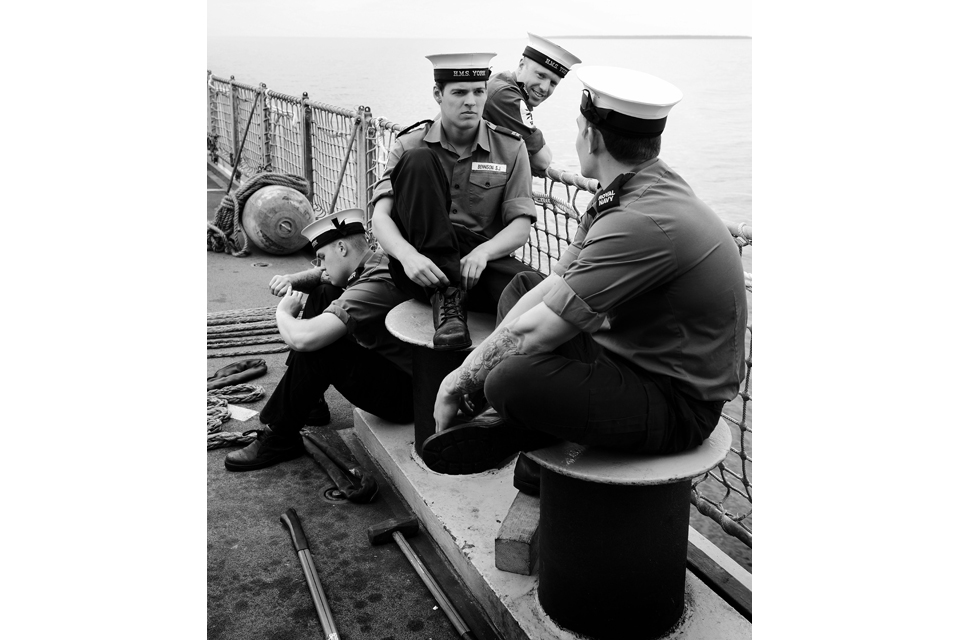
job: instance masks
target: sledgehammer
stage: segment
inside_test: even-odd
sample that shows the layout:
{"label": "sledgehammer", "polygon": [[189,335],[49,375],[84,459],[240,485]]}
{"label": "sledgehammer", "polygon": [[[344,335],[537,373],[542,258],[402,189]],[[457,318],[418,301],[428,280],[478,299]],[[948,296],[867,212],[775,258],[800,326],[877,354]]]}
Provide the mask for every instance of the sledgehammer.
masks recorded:
{"label": "sledgehammer", "polygon": [[405,518],[394,518],[368,528],[367,533],[371,545],[378,545],[388,542],[392,538],[397,544],[453,625],[462,640],[477,640],[458,614],[433,577],[405,539],[404,534],[412,536],[418,533],[418,520],[413,516]]}

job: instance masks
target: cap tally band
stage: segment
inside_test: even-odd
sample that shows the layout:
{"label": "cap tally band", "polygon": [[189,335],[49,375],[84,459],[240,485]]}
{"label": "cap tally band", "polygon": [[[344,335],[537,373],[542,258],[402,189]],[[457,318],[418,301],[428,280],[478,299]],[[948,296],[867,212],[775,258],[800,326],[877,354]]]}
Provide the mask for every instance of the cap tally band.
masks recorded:
{"label": "cap tally band", "polygon": [[346,223],[334,218],[330,222],[335,227],[320,234],[311,241],[312,248],[316,251],[334,240],[352,235],[365,233],[365,228],[362,222],[352,222]]}
{"label": "cap tally band", "polygon": [[610,109],[597,107],[594,103],[589,91],[584,88],[581,100],[580,112],[587,120],[601,128],[622,136],[632,138],[651,138],[660,135],[665,128],[667,117],[656,119],[643,119],[625,115]]}
{"label": "cap tally band", "polygon": [[562,78],[566,76],[570,69],[557,61],[552,59],[528,45],[525,48],[522,55],[550,69],[558,74]]}
{"label": "cap tally band", "polygon": [[485,68],[479,69],[475,68],[463,69],[438,69],[434,68],[434,80],[447,82],[450,81],[460,81],[469,82],[486,81],[490,75],[490,68]]}

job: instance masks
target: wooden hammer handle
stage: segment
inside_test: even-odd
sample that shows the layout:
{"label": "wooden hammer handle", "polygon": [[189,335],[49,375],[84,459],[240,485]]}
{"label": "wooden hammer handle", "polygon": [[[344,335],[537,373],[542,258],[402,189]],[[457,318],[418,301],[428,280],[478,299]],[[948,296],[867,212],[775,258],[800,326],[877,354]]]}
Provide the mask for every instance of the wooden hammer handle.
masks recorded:
{"label": "wooden hammer handle", "polygon": [[475,640],[475,636],[470,631],[463,620],[456,611],[453,606],[420,559],[400,532],[394,531],[392,535],[401,550],[407,558],[455,628],[462,640]]}

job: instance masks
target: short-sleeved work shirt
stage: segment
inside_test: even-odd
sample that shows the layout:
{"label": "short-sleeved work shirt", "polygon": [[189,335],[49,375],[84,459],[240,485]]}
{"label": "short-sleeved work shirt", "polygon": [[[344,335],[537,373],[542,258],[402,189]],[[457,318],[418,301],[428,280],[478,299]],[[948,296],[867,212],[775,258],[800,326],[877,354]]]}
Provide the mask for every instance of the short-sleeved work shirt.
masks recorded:
{"label": "short-sleeved work shirt", "polygon": [[545,145],[542,133],[534,124],[531,107],[524,87],[517,81],[515,73],[511,71],[502,71],[490,77],[487,87],[487,99],[483,114],[484,119],[517,132],[524,139],[529,155],[537,154]]}
{"label": "short-sleeved work shirt", "polygon": [[532,197],[532,177],[526,148],[519,135],[481,119],[477,137],[468,154],[462,157],[448,141],[438,116],[433,122],[398,137],[391,149],[384,174],[375,185],[372,201],[394,196],[390,175],[402,155],[412,149],[427,147],[435,152],[448,177],[451,198],[450,221],[491,239],[513,220],[522,217],[528,217],[535,221],[537,217]]}
{"label": "short-sleeved work shirt", "polygon": [[[343,322],[347,329],[348,336],[361,346],[381,354],[407,373],[412,375],[412,354],[411,347],[390,334],[385,325],[387,312],[410,297],[394,285],[389,272],[389,258],[384,252],[371,250],[365,253],[358,268],[348,279],[346,287],[340,297],[330,303],[322,313],[331,313]],[[295,290],[311,290],[320,284],[321,269],[305,271],[302,277],[292,282]]]}
{"label": "short-sleeved work shirt", "polygon": [[747,308],[743,271],[739,251],[724,223],[708,206],[696,197],[687,183],[657,157],[639,166],[635,173],[622,174],[596,195],[582,218],[573,242],[553,267],[563,281],[543,298],[547,307],[594,338],[604,348],[623,357],[644,370],[673,378],[677,388],[692,398],[706,401],[733,400],[745,373],[744,348]]}

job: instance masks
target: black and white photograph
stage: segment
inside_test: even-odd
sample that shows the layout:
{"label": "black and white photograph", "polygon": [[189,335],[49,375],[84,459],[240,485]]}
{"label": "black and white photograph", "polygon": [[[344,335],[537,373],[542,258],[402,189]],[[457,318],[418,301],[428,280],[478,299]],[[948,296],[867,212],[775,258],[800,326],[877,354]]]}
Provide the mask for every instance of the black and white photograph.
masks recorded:
{"label": "black and white photograph", "polygon": [[208,638],[731,638],[751,638],[752,572],[752,46],[749,2],[679,8],[640,3],[605,20],[582,21],[576,2],[511,13],[505,2],[476,9],[437,3],[335,8],[301,3],[209,3],[207,77]]}
{"label": "black and white photograph", "polygon": [[[952,63],[960,57],[948,12],[929,3],[603,2],[250,0],[150,3],[52,1],[12,7],[4,31],[5,272],[4,429],[4,637],[247,640],[506,640],[950,637],[955,597],[951,483],[959,434],[949,408],[956,386],[955,242],[960,226],[949,190],[960,171]],[[206,250],[200,247],[199,210],[206,211]]]}

